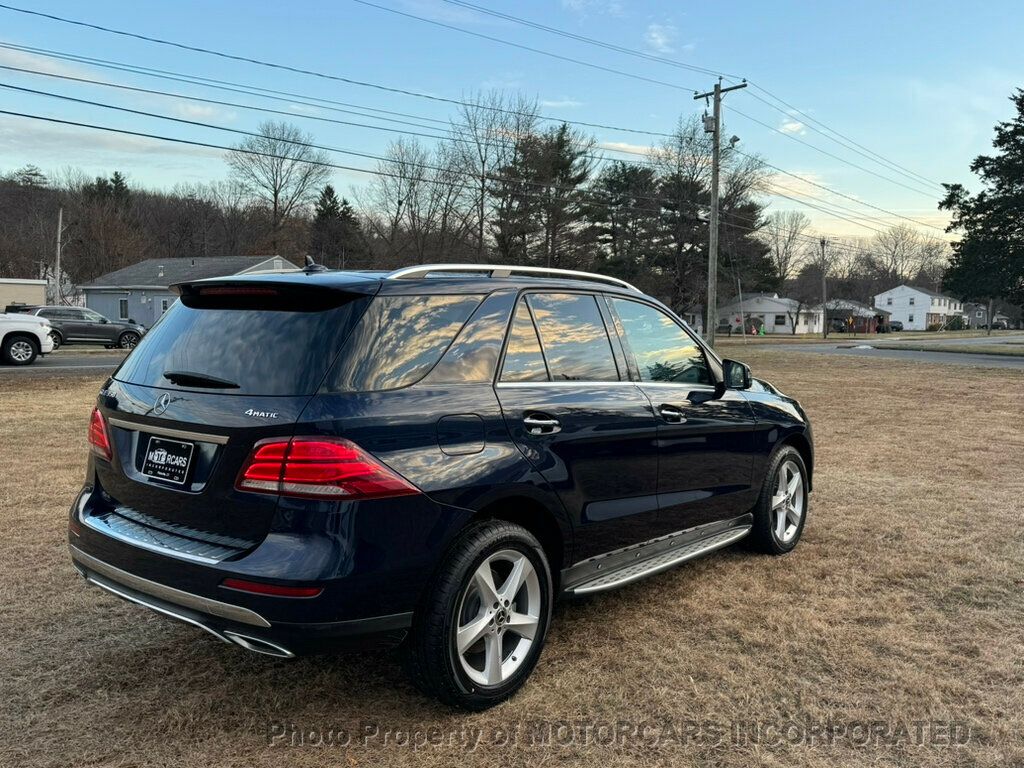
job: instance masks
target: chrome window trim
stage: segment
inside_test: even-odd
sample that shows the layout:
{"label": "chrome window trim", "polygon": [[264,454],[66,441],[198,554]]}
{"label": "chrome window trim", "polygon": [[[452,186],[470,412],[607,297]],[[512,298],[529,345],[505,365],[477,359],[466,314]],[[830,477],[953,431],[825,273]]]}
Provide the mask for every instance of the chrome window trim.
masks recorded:
{"label": "chrome window trim", "polygon": [[112,417],[107,419],[108,423],[119,428],[145,432],[151,434],[196,441],[223,445],[228,443],[230,438],[226,435],[221,435],[177,429],[152,425]]}

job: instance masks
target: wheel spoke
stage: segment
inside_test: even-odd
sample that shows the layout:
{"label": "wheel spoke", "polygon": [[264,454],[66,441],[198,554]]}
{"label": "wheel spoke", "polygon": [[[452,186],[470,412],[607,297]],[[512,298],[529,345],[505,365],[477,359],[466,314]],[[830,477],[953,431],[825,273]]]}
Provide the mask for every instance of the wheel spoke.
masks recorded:
{"label": "wheel spoke", "polygon": [[794,473],[787,486],[787,492],[790,497],[794,497],[797,493],[800,487],[800,474]]}
{"label": "wheel spoke", "polygon": [[513,632],[528,640],[534,640],[539,623],[539,618],[526,614],[515,612],[510,612],[506,627]]}
{"label": "wheel spoke", "polygon": [[790,504],[787,508],[786,516],[793,525],[799,525],[802,515],[801,511],[796,504]]}
{"label": "wheel spoke", "polygon": [[481,615],[466,625],[459,628],[457,634],[457,645],[459,653],[463,654],[481,638],[487,631],[491,617],[485,610]]}
{"label": "wheel spoke", "polygon": [[515,562],[511,571],[502,586],[498,592],[498,600],[511,602],[519,591],[525,579],[532,573],[533,569],[529,561],[526,557],[521,555]]}
{"label": "wheel spoke", "polygon": [[781,541],[783,540],[786,528],[787,515],[784,509],[780,509],[776,514],[775,525],[775,533],[777,538]]}
{"label": "wheel spoke", "polygon": [[474,581],[481,594],[481,600],[486,604],[491,604],[499,600],[498,590],[495,586],[489,561],[484,561],[477,570],[474,575]]}
{"label": "wheel spoke", "polygon": [[484,675],[489,685],[497,684],[503,681],[501,652],[502,646],[500,637],[496,634],[489,634],[485,636],[485,660]]}
{"label": "wheel spoke", "polygon": [[788,502],[788,496],[784,493],[773,496],[771,504],[772,504],[772,510],[777,512],[785,508]]}

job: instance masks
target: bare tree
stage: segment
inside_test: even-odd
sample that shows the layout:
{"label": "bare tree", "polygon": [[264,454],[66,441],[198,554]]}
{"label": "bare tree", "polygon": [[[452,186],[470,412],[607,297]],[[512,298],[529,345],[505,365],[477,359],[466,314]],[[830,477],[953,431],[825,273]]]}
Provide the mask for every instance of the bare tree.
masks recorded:
{"label": "bare tree", "polygon": [[806,243],[804,234],[811,224],[809,218],[800,211],[777,211],[770,215],[761,231],[761,235],[770,249],[769,254],[777,276],[779,290],[783,291],[788,280],[793,277],[799,269]]}
{"label": "bare tree", "polygon": [[893,281],[900,282],[908,281],[916,275],[921,238],[916,230],[907,225],[902,224],[890,228],[875,236],[872,242],[872,249],[875,269]]}
{"label": "bare tree", "polygon": [[291,124],[275,121],[267,121],[260,124],[257,136],[245,138],[226,158],[234,177],[253,197],[262,201],[270,208],[273,245],[277,248],[277,233],[286,218],[302,209],[330,177],[327,154],[311,146],[314,137]]}

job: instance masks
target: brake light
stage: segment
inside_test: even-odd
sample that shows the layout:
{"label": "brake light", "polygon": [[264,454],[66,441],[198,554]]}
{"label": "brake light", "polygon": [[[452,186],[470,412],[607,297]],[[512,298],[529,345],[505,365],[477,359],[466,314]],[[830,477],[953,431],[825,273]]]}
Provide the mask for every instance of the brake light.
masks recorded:
{"label": "brake light", "polygon": [[277,296],[279,292],[275,289],[271,288],[242,286],[214,286],[212,287],[203,287],[198,290],[199,296]]}
{"label": "brake light", "polygon": [[315,597],[322,593],[323,589],[319,587],[298,587],[284,586],[233,578],[226,578],[221,582],[221,586],[231,589],[257,594],[286,597],[300,597],[304,598]]}
{"label": "brake light", "polygon": [[112,460],[112,450],[109,438],[106,422],[102,414],[95,406],[91,415],[88,433],[88,442],[92,451],[108,461]]}
{"label": "brake light", "polygon": [[352,500],[371,499],[416,494],[421,492],[405,479],[348,440],[298,437],[287,440],[265,440],[256,444],[236,482],[236,490],[325,499]]}

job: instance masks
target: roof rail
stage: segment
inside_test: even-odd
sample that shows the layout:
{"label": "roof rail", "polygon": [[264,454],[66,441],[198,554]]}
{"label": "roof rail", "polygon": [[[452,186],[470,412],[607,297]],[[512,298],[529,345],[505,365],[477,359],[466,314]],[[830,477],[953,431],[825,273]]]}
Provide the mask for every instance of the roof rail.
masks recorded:
{"label": "roof rail", "polygon": [[618,278],[587,272],[573,270],[528,266],[476,264],[430,264],[403,268],[387,273],[385,279],[409,279],[425,277],[433,273],[483,273],[490,277],[509,277],[514,274],[522,274],[606,283],[641,293],[634,285]]}

